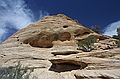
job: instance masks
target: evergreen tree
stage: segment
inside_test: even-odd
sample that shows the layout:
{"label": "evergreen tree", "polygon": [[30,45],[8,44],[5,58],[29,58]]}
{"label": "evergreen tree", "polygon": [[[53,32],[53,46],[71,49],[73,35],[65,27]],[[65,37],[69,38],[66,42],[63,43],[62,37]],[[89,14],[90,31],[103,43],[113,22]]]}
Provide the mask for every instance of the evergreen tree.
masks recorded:
{"label": "evergreen tree", "polygon": [[120,40],[120,28],[117,28],[118,39]]}
{"label": "evergreen tree", "polygon": [[100,26],[96,25],[97,26],[91,26],[91,30],[97,33],[100,33]]}
{"label": "evergreen tree", "polygon": [[117,30],[117,35],[113,35],[113,38],[120,40],[120,28],[117,28],[116,32]]}

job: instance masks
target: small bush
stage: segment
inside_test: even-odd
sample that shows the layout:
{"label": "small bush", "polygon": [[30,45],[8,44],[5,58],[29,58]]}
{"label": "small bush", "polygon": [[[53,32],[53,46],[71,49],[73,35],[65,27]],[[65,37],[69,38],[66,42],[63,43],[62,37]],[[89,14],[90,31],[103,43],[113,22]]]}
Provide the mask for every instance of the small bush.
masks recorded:
{"label": "small bush", "polygon": [[117,31],[117,35],[113,35],[113,38],[120,40],[120,28],[117,28],[116,33]]}
{"label": "small bush", "polygon": [[100,34],[100,26],[95,25],[97,26],[91,26],[91,30],[95,32]]}
{"label": "small bush", "polygon": [[[22,67],[22,66],[19,61],[18,64],[14,67],[10,67],[12,66],[5,68],[1,68],[0,71],[0,79],[29,79],[31,72],[33,72],[34,69],[32,68],[33,69],[28,69],[28,67]],[[32,78],[35,79],[35,77]]]}
{"label": "small bush", "polygon": [[87,38],[81,41],[77,42],[78,46],[78,50],[83,50],[81,51],[89,52],[94,49],[95,49],[94,43],[97,42],[97,38],[96,37],[92,35],[93,36],[90,36]]}
{"label": "small bush", "polygon": [[77,23],[79,23],[77,19],[75,19],[73,20]]}
{"label": "small bush", "polygon": [[117,48],[118,47],[120,47],[120,41],[116,41]]}

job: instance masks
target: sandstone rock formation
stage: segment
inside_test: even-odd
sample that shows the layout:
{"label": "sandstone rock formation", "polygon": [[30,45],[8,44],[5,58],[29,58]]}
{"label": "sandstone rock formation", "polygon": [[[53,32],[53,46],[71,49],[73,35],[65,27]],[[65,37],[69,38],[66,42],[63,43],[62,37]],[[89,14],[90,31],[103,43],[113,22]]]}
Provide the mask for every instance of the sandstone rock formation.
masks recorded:
{"label": "sandstone rock formation", "polygon": [[[34,23],[27,26],[27,27],[20,30],[14,34],[6,40],[1,44],[0,45],[0,66],[3,67],[14,66],[19,60],[24,66],[28,66],[30,68],[34,67],[35,69],[33,73],[31,73],[38,77],[38,79],[89,79],[120,79],[120,48],[117,48],[115,41],[117,40],[110,37],[104,35],[98,34],[90,30],[86,27],[85,27],[68,17],[62,14],[59,14],[55,16],[47,16],[40,20]],[[89,52],[84,52],[80,50],[77,50],[77,46],[76,42],[80,41],[92,35],[93,35],[97,37],[98,41],[98,42],[95,43],[96,49]]]}

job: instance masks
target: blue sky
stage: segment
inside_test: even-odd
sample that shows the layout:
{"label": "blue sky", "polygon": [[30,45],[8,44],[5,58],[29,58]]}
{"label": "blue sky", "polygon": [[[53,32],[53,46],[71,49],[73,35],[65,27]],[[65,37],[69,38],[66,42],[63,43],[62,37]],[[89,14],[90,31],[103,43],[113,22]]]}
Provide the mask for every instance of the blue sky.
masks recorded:
{"label": "blue sky", "polygon": [[[82,24],[88,27],[92,26],[93,25],[97,25],[101,26],[102,29],[106,27],[109,24],[113,22],[119,21],[120,19],[120,0],[68,0],[70,1],[66,0],[48,0],[50,1],[46,0],[42,0],[44,1],[38,0],[35,1],[31,0],[26,0],[29,5],[30,3],[30,5],[31,10],[33,6],[33,9],[33,10],[38,11],[39,9],[44,10],[48,12],[49,12],[50,15],[55,14],[61,13],[65,14],[70,17],[74,19],[76,19]],[[31,6],[33,4],[35,5]]]}
{"label": "blue sky", "polygon": [[40,19],[44,16],[49,15],[55,15],[61,13],[66,15],[72,18],[72,19],[76,19],[83,25],[89,28],[92,26],[97,25],[99,25],[101,28],[101,33],[107,35],[111,36],[115,34],[116,34],[116,28],[120,27],[120,0],[11,0],[0,0],[0,42],[4,41],[7,38],[18,30],[23,28],[32,23]]}

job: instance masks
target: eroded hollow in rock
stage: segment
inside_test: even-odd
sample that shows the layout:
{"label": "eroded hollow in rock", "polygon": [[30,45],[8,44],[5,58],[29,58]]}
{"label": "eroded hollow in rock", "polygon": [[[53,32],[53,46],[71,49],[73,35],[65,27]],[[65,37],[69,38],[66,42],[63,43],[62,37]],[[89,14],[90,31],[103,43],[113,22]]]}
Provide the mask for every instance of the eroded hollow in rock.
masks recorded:
{"label": "eroded hollow in rock", "polygon": [[[52,63],[52,65],[49,70],[52,71],[59,72],[57,73],[63,72],[70,71],[74,70],[83,69],[88,66],[87,65],[87,64],[83,62],[76,64],[69,61],[70,62],[64,62],[56,63],[55,61],[51,61]],[[57,61],[57,60],[56,59],[56,61]],[[58,61],[59,61],[59,60],[58,59]]]}
{"label": "eroded hollow in rock", "polygon": [[29,44],[33,47],[47,48],[52,48],[53,47],[53,43],[51,42],[59,40],[63,42],[64,41],[70,41],[71,37],[71,34],[68,32],[56,33],[42,32],[34,36],[23,41],[24,44]]}
{"label": "eroded hollow in rock", "polygon": [[65,25],[64,24],[63,28],[67,28],[69,26]]}
{"label": "eroded hollow in rock", "polygon": [[54,52],[51,52],[54,56],[59,55],[65,55],[76,54],[80,52],[78,51],[64,51],[58,52],[60,51],[56,52],[58,51]]}
{"label": "eroded hollow in rock", "polygon": [[51,68],[49,69],[50,71],[61,72],[69,71],[74,70],[80,69],[81,66],[80,65],[76,65],[71,63],[61,63],[59,64],[52,64]]}
{"label": "eroded hollow in rock", "polygon": [[66,41],[66,40],[70,41],[71,35],[69,32],[65,32],[61,34],[59,40],[62,41]]}
{"label": "eroded hollow in rock", "polygon": [[89,32],[85,32],[81,35],[85,35],[90,34]]}
{"label": "eroded hollow in rock", "polygon": [[47,38],[48,37],[40,38],[39,36],[35,36],[37,37],[30,38],[24,41],[23,43],[25,44],[29,44],[33,47],[47,48],[49,48],[53,47],[53,45],[52,41]]}

